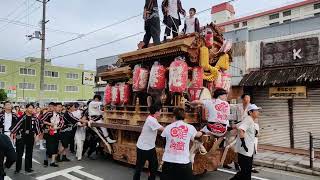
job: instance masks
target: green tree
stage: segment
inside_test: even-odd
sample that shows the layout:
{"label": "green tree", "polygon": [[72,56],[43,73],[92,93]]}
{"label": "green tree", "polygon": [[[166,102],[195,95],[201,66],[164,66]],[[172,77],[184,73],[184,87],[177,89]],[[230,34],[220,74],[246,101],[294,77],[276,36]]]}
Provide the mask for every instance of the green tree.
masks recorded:
{"label": "green tree", "polygon": [[6,101],[7,99],[7,94],[4,89],[0,89],[0,101]]}

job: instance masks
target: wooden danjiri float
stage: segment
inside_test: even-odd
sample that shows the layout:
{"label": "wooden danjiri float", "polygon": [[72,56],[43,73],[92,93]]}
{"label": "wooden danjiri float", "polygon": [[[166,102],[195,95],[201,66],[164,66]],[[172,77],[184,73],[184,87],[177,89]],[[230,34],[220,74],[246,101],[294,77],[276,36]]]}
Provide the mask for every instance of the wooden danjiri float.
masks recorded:
{"label": "wooden danjiri float", "polygon": [[[107,128],[112,132],[113,138],[117,140],[117,143],[111,145],[113,159],[134,165],[136,161],[136,144],[144,122],[148,115],[148,106],[153,102],[157,101],[162,103],[162,113],[158,121],[164,126],[172,123],[174,119],[172,111],[176,106],[185,107],[187,114],[186,122],[192,124],[199,130],[206,122],[205,117],[202,113],[201,107],[190,107],[187,102],[200,99],[211,98],[211,93],[216,88],[222,88],[229,89],[230,85],[230,76],[224,71],[228,70],[231,59],[231,43],[224,39],[220,29],[213,24],[203,27],[201,33],[197,33],[181,36],[156,46],[151,46],[147,48],[138,50],[120,55],[117,64],[119,66],[113,69],[109,69],[97,75],[103,80],[109,82],[106,87],[104,100],[106,104],[104,117],[105,119],[105,124],[93,124],[93,126]],[[196,153],[193,165],[193,170],[194,174],[200,174],[210,171],[214,171],[220,166],[223,150],[219,148],[219,144],[215,138],[206,138],[204,144],[207,154],[200,154],[198,150],[192,149]],[[161,162],[165,140],[158,136],[156,143],[158,158]],[[232,153],[226,157],[226,161],[232,162],[233,157]],[[105,148],[107,152],[109,148]]]}

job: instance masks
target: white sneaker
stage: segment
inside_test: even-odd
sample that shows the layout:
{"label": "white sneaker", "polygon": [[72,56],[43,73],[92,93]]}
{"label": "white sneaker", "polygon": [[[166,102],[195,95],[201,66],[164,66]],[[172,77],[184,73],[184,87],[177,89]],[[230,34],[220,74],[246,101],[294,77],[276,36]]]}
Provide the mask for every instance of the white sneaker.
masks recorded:
{"label": "white sneaker", "polygon": [[106,138],[107,142],[111,144],[116,143],[116,140],[113,140],[109,137]]}

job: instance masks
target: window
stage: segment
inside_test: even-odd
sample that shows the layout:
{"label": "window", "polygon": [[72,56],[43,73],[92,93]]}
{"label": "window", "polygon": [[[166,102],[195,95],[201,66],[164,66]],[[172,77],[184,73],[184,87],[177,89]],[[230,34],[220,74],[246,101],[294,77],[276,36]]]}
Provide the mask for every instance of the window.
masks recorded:
{"label": "window", "polygon": [[270,21],[271,20],[279,18],[279,13],[275,14],[273,14],[269,16]]}
{"label": "window", "polygon": [[287,10],[289,11],[284,11],[283,13],[283,17],[290,16],[291,14],[291,10]]}
{"label": "window", "polygon": [[0,89],[5,89],[5,82],[0,82]]}
{"label": "window", "polygon": [[75,73],[67,73],[67,79],[78,79],[79,77],[79,75]]}
{"label": "window", "polygon": [[283,23],[286,23],[291,22],[291,19],[286,19],[288,20],[284,20]]}
{"label": "window", "polygon": [[239,28],[239,23],[235,23],[237,24],[234,24],[234,28]]}
{"label": "window", "polygon": [[20,68],[20,75],[30,75],[35,76],[35,69],[24,68]]}
{"label": "window", "polygon": [[48,84],[44,84],[44,90],[47,91],[57,91],[57,85],[51,84],[52,85]]}
{"label": "window", "polygon": [[278,23],[280,22],[274,22],[276,23],[272,23],[268,24],[271,26],[280,24]]}
{"label": "window", "polygon": [[19,89],[30,90],[34,90],[35,88],[35,84],[29,83],[19,83]]}
{"label": "window", "polygon": [[320,13],[315,13],[314,16],[320,16]]}
{"label": "window", "polygon": [[4,65],[0,65],[0,73],[5,73],[6,69],[6,66]]}
{"label": "window", "polygon": [[314,9],[320,9],[320,3],[316,3],[318,4],[314,4]]}
{"label": "window", "polygon": [[66,86],[65,89],[66,92],[78,92],[78,90],[79,90],[77,86]]}
{"label": "window", "polygon": [[44,75],[47,77],[59,78],[57,77],[59,77],[59,73],[58,72],[50,71],[45,71]]}
{"label": "window", "polygon": [[243,21],[245,22],[242,22],[242,26],[245,27],[247,26],[247,21]]}

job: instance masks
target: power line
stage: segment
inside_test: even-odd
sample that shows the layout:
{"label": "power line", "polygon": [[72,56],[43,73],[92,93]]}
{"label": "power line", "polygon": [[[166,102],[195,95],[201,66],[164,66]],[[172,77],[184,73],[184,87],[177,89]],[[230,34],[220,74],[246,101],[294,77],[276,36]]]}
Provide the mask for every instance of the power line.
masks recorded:
{"label": "power line", "polygon": [[19,5],[19,6],[9,13],[8,14],[5,18],[7,18],[14,14],[16,11],[17,13],[17,9],[18,10],[29,0],[26,0]]}
{"label": "power line", "polygon": [[[26,14],[26,15],[19,18],[20,14],[13,19],[9,22],[6,22],[8,23],[0,27],[0,32],[4,31],[8,25],[12,22],[16,20],[18,20],[18,21],[30,15],[38,10],[41,6],[37,6],[39,7],[34,8],[31,12]],[[36,2],[35,2],[30,6],[32,7]]]}
{"label": "power line", "polygon": [[144,33],[145,32],[140,32],[127,36],[105,43],[95,46],[85,49],[81,50],[66,54],[53,57],[54,58],[49,58],[51,59],[55,59],[64,57],[73,55],[85,52],[98,48],[117,42],[133,37],[137,36]]}
{"label": "power line", "polygon": [[51,46],[46,49],[56,47],[76,40],[97,32],[111,27],[125,22],[140,16],[143,14],[141,13],[136,15],[135,15],[125,19],[111,24],[97,29],[81,35],[77,37],[61,42]]}
{"label": "power line", "polygon": [[[39,29],[40,27],[36,25],[29,24],[19,21],[15,21],[8,19],[0,18],[0,21],[5,22],[9,22],[10,24],[19,25],[17,26],[31,27],[35,29]],[[46,30],[53,32],[68,34],[78,35],[82,35],[80,33],[72,32],[56,29],[50,28],[46,28]]]}
{"label": "power line", "polygon": [[[111,27],[125,22],[140,16],[143,14],[141,13],[130,17],[114,23],[108,25],[97,29],[84,34],[75,33],[71,33],[73,34],[77,34],[78,36],[74,38],[64,41],[61,42],[53,45],[46,48],[47,50],[52,48],[55,47],[65,44],[69,42],[71,42],[84,37],[97,32]],[[40,52],[40,50],[38,50],[26,54],[27,56],[33,54],[37,52]],[[14,59],[18,59],[26,57],[24,56],[18,58],[14,58]],[[25,23],[19,22],[19,24],[23,24],[26,25]],[[47,29],[55,31],[55,30],[53,29],[45,28]],[[70,33],[72,32],[66,32],[68,33],[72,34]],[[61,30],[56,30],[56,31],[60,31]],[[1,22],[1,17],[0,20]],[[31,26],[33,26],[32,24]]]}

